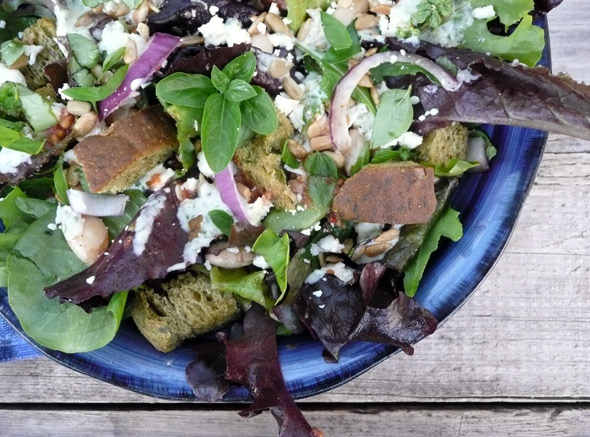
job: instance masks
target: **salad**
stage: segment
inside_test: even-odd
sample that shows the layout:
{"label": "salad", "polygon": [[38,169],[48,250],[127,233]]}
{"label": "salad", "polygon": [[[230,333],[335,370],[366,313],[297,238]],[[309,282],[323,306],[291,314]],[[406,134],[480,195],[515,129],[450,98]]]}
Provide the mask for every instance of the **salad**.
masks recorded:
{"label": "salad", "polygon": [[0,235],[0,286],[7,288],[10,304],[26,333],[42,346],[69,353],[85,352],[104,347],[113,339],[123,318],[130,318],[153,347],[165,354],[184,344],[195,349],[195,359],[185,371],[197,399],[222,400],[232,383],[247,387],[255,401],[240,415],[251,416],[268,409],[276,418],[281,436],[323,435],[302,416],[288,392],[278,360],[277,336],[308,333],[323,343],[326,360],[337,360],[342,347],[353,340],[392,344],[412,355],[412,344],[435,331],[438,320],[414,298],[430,257],[443,238],[456,241],[462,237],[460,214],[448,202],[463,173],[487,170],[499,152],[478,125],[485,123],[531,127],[590,139],[590,87],[536,65],[545,46],[544,32],[534,21],[561,1],[503,0],[292,0],[248,2],[229,0],[53,0],[43,3],[12,0],[0,5],[0,214],[5,230]]}

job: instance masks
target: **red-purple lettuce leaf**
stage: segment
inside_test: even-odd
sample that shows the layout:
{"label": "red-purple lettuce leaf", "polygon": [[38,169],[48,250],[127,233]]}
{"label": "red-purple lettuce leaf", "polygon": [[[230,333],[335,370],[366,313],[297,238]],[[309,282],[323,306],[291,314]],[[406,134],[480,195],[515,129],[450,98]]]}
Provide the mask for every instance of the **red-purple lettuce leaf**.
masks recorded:
{"label": "red-purple lettuce leaf", "polygon": [[403,49],[427,56],[434,60],[444,57],[460,69],[469,71],[470,81],[462,83],[461,87],[455,91],[448,91],[434,84],[422,77],[417,77],[414,86],[414,91],[425,111],[437,110],[436,115],[428,115],[424,121],[416,123],[415,127],[420,133],[424,133],[444,123],[455,121],[471,123],[482,123],[518,126],[549,131],[590,140],[590,86],[577,82],[566,75],[552,75],[549,70],[543,67],[531,68],[507,63],[483,54],[460,49],[449,49],[422,42],[417,48],[393,39],[388,39],[388,46],[393,49]]}
{"label": "red-purple lettuce leaf", "polygon": [[227,393],[230,387],[229,382],[225,379],[226,363],[225,345],[217,341],[201,341],[195,345],[196,359],[187,365],[185,372],[186,380],[191,387],[197,399],[209,402],[215,402],[221,400],[223,396]]}
{"label": "red-purple lettuce leaf", "polygon": [[433,333],[438,325],[433,315],[416,301],[408,297],[402,292],[393,292],[396,282],[392,276],[375,265],[369,265],[361,275],[362,281],[351,284],[345,283],[334,275],[327,274],[320,280],[312,284],[305,284],[301,290],[298,312],[303,322],[322,343],[328,352],[337,359],[340,349],[349,341],[368,341],[400,346],[408,355],[413,353],[412,344]]}
{"label": "red-purple lettuce leaf", "polygon": [[254,398],[252,405],[239,413],[244,417],[252,417],[266,410],[270,411],[276,419],[279,426],[279,436],[284,437],[322,436],[321,432],[312,427],[306,420],[290,395],[281,371],[276,340],[276,322],[271,319],[264,308],[254,303],[244,316],[242,329],[233,329],[228,339],[226,334],[221,336],[226,345],[227,367],[225,375],[227,380],[242,385],[248,389]]}
{"label": "red-purple lettuce leaf", "polygon": [[548,12],[560,5],[563,1],[564,0],[534,0],[535,8],[535,9],[539,10],[543,12]]}
{"label": "red-purple lettuce leaf", "polygon": [[105,253],[93,264],[81,272],[61,282],[45,288],[46,295],[50,298],[59,297],[61,301],[66,301],[76,304],[90,303],[82,306],[89,309],[118,291],[129,290],[143,283],[147,280],[164,278],[168,273],[168,267],[183,261],[183,250],[188,238],[187,233],[183,231],[177,217],[179,203],[172,185],[151,195],[146,204],[156,196],[164,196],[164,206],[154,218],[153,226],[144,250],[140,256],[135,255],[133,245],[135,222],[146,206],[141,208],[128,227],[115,238],[114,242]]}

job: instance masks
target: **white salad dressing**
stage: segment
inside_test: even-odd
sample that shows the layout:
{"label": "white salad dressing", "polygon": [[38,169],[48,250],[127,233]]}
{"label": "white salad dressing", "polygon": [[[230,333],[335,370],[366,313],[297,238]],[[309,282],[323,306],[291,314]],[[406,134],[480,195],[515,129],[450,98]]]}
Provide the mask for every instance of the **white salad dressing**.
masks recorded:
{"label": "white salad dressing", "polygon": [[81,214],[76,212],[68,205],[57,205],[55,224],[60,228],[66,241],[71,241],[82,235],[84,227],[84,219]]}
{"label": "white salad dressing", "polygon": [[139,216],[136,221],[133,242],[133,250],[135,255],[139,256],[144,252],[146,244],[152,232],[154,221],[156,217],[165,206],[166,196],[164,193],[160,193],[149,198],[142,208]]}
{"label": "white salad dressing", "polygon": [[354,274],[355,270],[341,262],[333,264],[328,264],[320,269],[315,270],[306,278],[305,283],[308,284],[313,284],[321,280],[329,271],[342,281],[347,283],[354,279]]}

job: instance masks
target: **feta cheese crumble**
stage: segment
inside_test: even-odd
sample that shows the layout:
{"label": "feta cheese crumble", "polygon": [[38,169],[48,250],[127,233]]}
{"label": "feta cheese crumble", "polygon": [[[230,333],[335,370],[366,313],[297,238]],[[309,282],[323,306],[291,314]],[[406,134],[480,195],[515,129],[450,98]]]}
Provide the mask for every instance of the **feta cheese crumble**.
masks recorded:
{"label": "feta cheese crumble", "polygon": [[214,15],[209,22],[199,27],[198,30],[204,38],[206,45],[210,45],[217,46],[227,44],[229,48],[243,43],[251,43],[251,38],[247,31],[237,19],[229,18],[225,21],[217,15]]}
{"label": "feta cheese crumble", "polygon": [[478,19],[487,19],[495,17],[496,14],[493,5],[487,5],[489,6],[479,7],[473,9],[472,14],[473,18]]}

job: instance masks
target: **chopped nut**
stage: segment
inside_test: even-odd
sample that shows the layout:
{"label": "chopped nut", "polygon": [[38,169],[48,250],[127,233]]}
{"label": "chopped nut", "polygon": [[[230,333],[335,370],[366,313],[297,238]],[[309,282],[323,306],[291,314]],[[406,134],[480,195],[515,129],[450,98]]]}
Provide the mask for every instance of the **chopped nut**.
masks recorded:
{"label": "chopped nut", "polygon": [[301,26],[297,35],[297,39],[300,41],[304,41],[309,34],[312,26],[312,21],[309,17]]}
{"label": "chopped nut", "polygon": [[200,232],[201,226],[203,221],[203,217],[202,215],[198,215],[198,216],[191,219],[188,223],[189,230],[188,235],[188,240],[190,241],[197,237]]}
{"label": "chopped nut", "polygon": [[371,87],[370,90],[370,94],[372,99],[375,104],[375,105],[379,105],[380,98],[379,97],[379,93],[376,87]]}
{"label": "chopped nut", "polygon": [[296,141],[292,139],[290,139],[288,143],[288,148],[292,155],[296,158],[300,160],[302,160],[306,158],[308,153],[307,152],[303,146]]}
{"label": "chopped nut", "polygon": [[77,164],[72,164],[66,171],[66,181],[69,187],[74,187],[78,185],[80,181],[79,171],[75,171],[80,168],[81,168],[81,166]]}
{"label": "chopped nut", "polygon": [[142,23],[138,23],[136,30],[139,35],[146,41],[149,39],[149,28],[146,23],[140,22]]}
{"label": "chopped nut", "polygon": [[150,11],[149,5],[148,5],[147,1],[143,1],[139,7],[133,12],[132,16],[135,23],[143,23],[145,22]]}
{"label": "chopped nut", "polygon": [[355,28],[357,31],[371,29],[376,28],[379,23],[379,19],[377,16],[369,14],[364,14],[359,16],[355,22]]}
{"label": "chopped nut", "polygon": [[365,74],[358,83],[358,87],[359,86],[366,88],[373,88],[374,86],[374,84],[372,80],[369,76],[368,74]]}
{"label": "chopped nut", "polygon": [[180,40],[180,46],[183,47],[196,45],[200,45],[204,43],[204,38],[200,36],[194,35],[190,35],[188,36],[182,37]]}
{"label": "chopped nut", "polygon": [[287,25],[283,21],[280,17],[272,13],[268,13],[265,18],[265,21],[272,31],[276,33],[282,33],[288,35],[292,34],[291,33]]}
{"label": "chopped nut", "polygon": [[263,23],[267,14],[268,13],[264,12],[263,13],[255,17],[255,18],[252,23],[248,29],[248,33],[251,35],[258,33],[258,24]]}
{"label": "chopped nut", "polygon": [[255,47],[267,53],[272,53],[274,48],[267,35],[268,34],[254,34],[251,39],[251,43],[252,47]]}
{"label": "chopped nut", "polygon": [[366,51],[364,56],[367,57],[371,56],[377,53],[378,49],[377,47],[374,47]]}
{"label": "chopped nut", "polygon": [[93,112],[89,112],[84,114],[77,120],[72,129],[72,133],[75,138],[79,138],[84,136],[92,130],[96,124],[98,120],[97,114]]}
{"label": "chopped nut", "polygon": [[281,78],[288,74],[292,67],[292,64],[282,59],[274,59],[269,66],[268,71],[271,76],[275,78]]}
{"label": "chopped nut", "polygon": [[388,229],[390,230],[384,232],[374,239],[375,243],[380,243],[389,242],[394,240],[399,237],[399,230],[395,228]]}
{"label": "chopped nut", "polygon": [[391,10],[391,5],[379,4],[370,8],[370,11],[376,14],[389,15],[389,14]]}
{"label": "chopped nut", "polygon": [[132,39],[128,39],[125,46],[125,52],[123,56],[123,60],[126,64],[130,64],[136,61],[137,59],[137,48],[136,44]]}
{"label": "chopped nut", "polygon": [[282,81],[282,84],[285,91],[292,99],[297,100],[301,100],[303,97],[303,91],[299,85],[295,81],[291,76],[285,76]]}
{"label": "chopped nut", "polygon": [[92,108],[90,103],[76,100],[69,100],[66,107],[67,112],[76,116],[81,116],[91,111]]}
{"label": "chopped nut", "polygon": [[240,183],[236,183],[236,187],[238,191],[241,195],[246,201],[250,201],[252,194],[251,190],[246,186],[245,185]]}
{"label": "chopped nut", "polygon": [[315,151],[319,151],[330,150],[333,148],[331,140],[329,136],[325,135],[326,136],[320,136],[310,139],[310,144],[311,148]]}
{"label": "chopped nut", "polygon": [[388,250],[390,246],[386,243],[374,243],[376,244],[372,244],[365,247],[365,255],[372,258],[378,256],[382,254]]}

